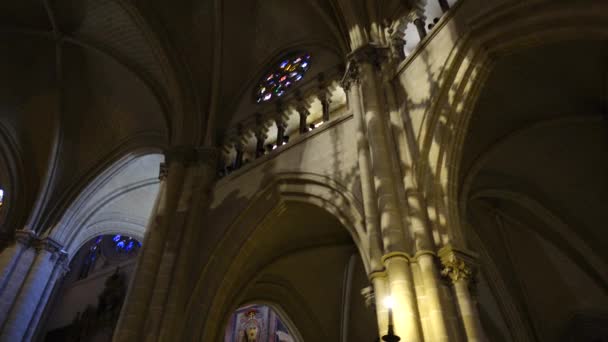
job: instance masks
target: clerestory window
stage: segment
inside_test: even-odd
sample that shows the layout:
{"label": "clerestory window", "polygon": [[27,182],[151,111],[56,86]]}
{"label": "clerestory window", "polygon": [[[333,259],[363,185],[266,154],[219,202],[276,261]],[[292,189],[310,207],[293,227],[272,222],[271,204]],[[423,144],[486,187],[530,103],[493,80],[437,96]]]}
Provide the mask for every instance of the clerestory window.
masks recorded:
{"label": "clerestory window", "polygon": [[303,79],[306,73],[310,69],[311,55],[307,53],[298,53],[284,59],[270,72],[261,80],[255,91],[255,98],[257,103],[261,103],[270,101],[276,98],[282,97],[288,90]]}

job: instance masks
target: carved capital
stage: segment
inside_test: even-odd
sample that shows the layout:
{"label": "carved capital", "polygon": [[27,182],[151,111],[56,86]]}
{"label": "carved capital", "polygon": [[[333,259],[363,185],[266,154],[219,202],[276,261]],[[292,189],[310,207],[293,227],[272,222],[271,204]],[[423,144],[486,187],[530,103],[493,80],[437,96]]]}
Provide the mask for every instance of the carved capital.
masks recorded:
{"label": "carved capital", "polygon": [[461,280],[469,281],[473,279],[476,269],[475,255],[470,252],[455,249],[450,246],[445,246],[439,250],[439,256],[442,266],[441,274],[454,282]]}
{"label": "carved capital", "polygon": [[295,107],[296,110],[300,116],[307,117],[310,115],[310,112],[307,105],[306,104],[302,102],[298,102]]}
{"label": "carved capital", "polygon": [[369,308],[373,308],[375,305],[375,292],[372,286],[367,286],[361,290],[361,295],[363,296],[365,305]]}
{"label": "carved capital", "polygon": [[36,235],[34,231],[25,229],[26,230],[17,230],[15,233],[15,238],[16,242],[21,244],[25,246],[26,248],[31,246],[35,243],[36,239]]}
{"label": "carved capital", "polygon": [[390,50],[388,46],[381,45],[374,43],[369,43],[355,50],[348,55],[348,59],[350,63],[365,64],[369,64],[379,69],[380,69],[383,63],[387,61],[389,54]]}
{"label": "carved capital", "polygon": [[352,85],[360,84],[360,71],[359,67],[357,63],[353,61],[348,61],[345,72],[341,81],[339,82],[344,90],[348,91]]}
{"label": "carved capital", "polygon": [[45,250],[53,254],[61,252],[63,249],[62,245],[60,243],[49,237],[44,237],[46,238],[39,239],[37,245],[38,249],[41,250]]}
{"label": "carved capital", "polygon": [[398,60],[402,60],[406,58],[404,48],[406,44],[405,35],[405,31],[399,31],[389,28],[388,33],[390,38],[390,42],[392,57]]}

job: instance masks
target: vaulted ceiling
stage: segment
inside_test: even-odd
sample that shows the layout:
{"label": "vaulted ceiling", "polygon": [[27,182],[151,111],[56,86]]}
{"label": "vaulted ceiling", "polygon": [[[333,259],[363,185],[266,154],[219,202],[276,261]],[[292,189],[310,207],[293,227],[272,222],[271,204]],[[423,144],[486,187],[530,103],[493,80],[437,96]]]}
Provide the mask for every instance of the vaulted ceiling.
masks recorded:
{"label": "vaulted ceiling", "polygon": [[[0,124],[14,143],[13,150],[23,158],[21,164],[13,167],[29,170],[28,174],[21,175],[21,183],[27,184],[25,212],[20,225],[50,225],[92,178],[122,155],[135,150],[158,151],[169,145],[192,144],[216,145],[229,124],[246,118],[265,108],[253,104],[252,92],[263,73],[284,54],[297,50],[308,50],[313,56],[313,64],[304,82],[314,82],[317,74],[342,64],[349,49],[348,26],[360,19],[365,22],[366,0],[356,2],[311,0],[295,1],[222,1],[25,0],[1,2],[0,7],[0,72]],[[32,216],[37,198],[42,198],[46,204]],[[42,216],[55,218],[47,222],[39,222]]]}
{"label": "vaulted ceiling", "polygon": [[608,220],[608,163],[605,157],[608,146],[608,87],[606,82],[608,73],[608,43],[599,41],[568,41],[534,48],[498,60],[483,89],[476,106],[465,146],[462,173],[462,203],[466,208],[466,220],[479,237],[481,244],[473,247],[485,254],[483,260],[492,262],[499,272],[508,286],[514,302],[519,303],[521,317],[528,321],[538,340],[557,340],[575,313],[598,311],[608,303],[608,278],[605,273],[608,257],[605,247],[608,243],[605,224]]}

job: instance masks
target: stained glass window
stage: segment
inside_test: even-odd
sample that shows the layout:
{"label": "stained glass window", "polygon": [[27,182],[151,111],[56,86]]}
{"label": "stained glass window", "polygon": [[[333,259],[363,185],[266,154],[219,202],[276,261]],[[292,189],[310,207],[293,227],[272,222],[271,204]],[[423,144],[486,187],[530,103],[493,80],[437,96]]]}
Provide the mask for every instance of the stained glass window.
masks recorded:
{"label": "stained glass window", "polygon": [[115,247],[118,252],[127,253],[133,252],[138,250],[142,245],[140,242],[131,237],[118,234],[112,238],[114,243]]}
{"label": "stained glass window", "polygon": [[277,65],[275,69],[266,75],[260,82],[260,83],[256,89],[255,96],[257,103],[267,102],[273,99],[283,96],[287,90],[303,79],[306,73],[310,69],[311,57],[309,53],[300,53],[284,59]]}

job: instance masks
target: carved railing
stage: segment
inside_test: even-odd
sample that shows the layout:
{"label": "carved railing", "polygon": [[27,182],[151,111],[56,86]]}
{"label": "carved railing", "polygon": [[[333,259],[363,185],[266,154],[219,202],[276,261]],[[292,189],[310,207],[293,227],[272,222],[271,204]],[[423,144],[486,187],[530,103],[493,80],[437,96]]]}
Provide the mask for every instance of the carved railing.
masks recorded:
{"label": "carved railing", "polygon": [[388,35],[390,38],[390,43],[394,50],[395,54],[402,59],[406,59],[437,25],[441,19],[458,0],[419,0],[414,3],[414,7],[410,14],[393,23],[387,30]]}
{"label": "carved railing", "polygon": [[295,137],[305,135],[340,115],[346,108],[346,97],[343,88],[338,84],[342,71],[337,68],[333,72],[320,74],[314,81],[310,82],[270,105],[263,107],[264,111],[257,112],[230,128],[225,135],[218,173],[221,178],[238,170],[248,163],[270,154],[278,153]]}

